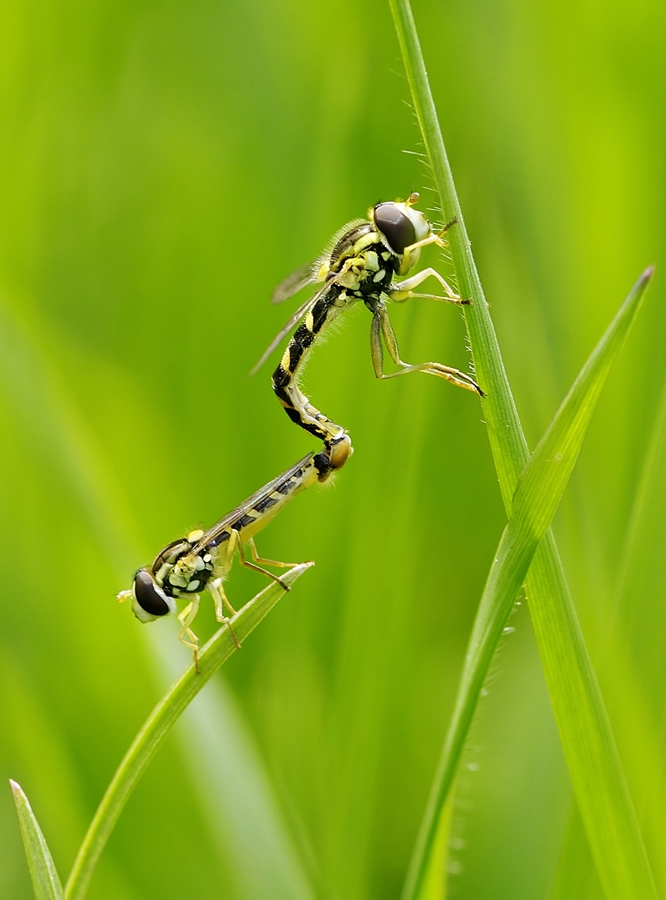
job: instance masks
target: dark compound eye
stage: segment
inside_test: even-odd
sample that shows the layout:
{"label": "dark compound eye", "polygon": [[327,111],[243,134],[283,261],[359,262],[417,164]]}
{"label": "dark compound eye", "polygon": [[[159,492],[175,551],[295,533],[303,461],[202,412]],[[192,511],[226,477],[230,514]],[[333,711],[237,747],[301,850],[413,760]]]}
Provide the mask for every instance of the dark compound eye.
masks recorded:
{"label": "dark compound eye", "polygon": [[170,611],[169,607],[162,596],[160,594],[152,577],[147,570],[143,569],[136,573],[134,581],[134,592],[137,603],[148,614],[157,617],[167,615]]}
{"label": "dark compound eye", "polygon": [[377,205],[374,209],[374,217],[375,225],[385,238],[395,253],[400,255],[404,253],[405,248],[416,242],[416,235],[414,225],[408,215],[403,212],[395,202],[385,202]]}

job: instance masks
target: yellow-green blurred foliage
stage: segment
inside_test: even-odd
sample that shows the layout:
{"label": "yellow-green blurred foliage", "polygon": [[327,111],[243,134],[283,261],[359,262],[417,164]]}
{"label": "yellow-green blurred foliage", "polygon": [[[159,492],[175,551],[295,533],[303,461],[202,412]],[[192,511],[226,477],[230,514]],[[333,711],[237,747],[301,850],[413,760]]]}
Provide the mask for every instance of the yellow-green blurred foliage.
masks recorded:
{"label": "yellow-green blurred foliage", "polygon": [[[23,784],[64,877],[96,805],[126,747],[164,687],[157,646],[183,665],[171,622],[143,628],[113,597],[165,542],[200,524],[209,524],[316,444],[283,414],[270,389],[270,366],[250,380],[247,373],[290,310],[267,303],[275,282],[319,252],[334,230],[375,202],[422,190],[424,209],[434,204],[420,149],[389,14],[383,2],[116,0],[7,0],[0,29],[0,494],[1,498],[0,775]],[[356,453],[333,487],[302,495],[260,539],[264,555],[318,562],[249,639],[153,763],[118,823],[92,887],[95,900],[190,898],[359,900],[397,897],[446,727],[470,625],[504,520],[478,400],[435,379],[418,376],[381,384],[372,377],[368,313],[359,308],[313,357],[305,387],[317,405],[352,432]],[[604,397],[555,526],[565,566],[600,677],[660,884],[665,887],[664,784],[659,781],[664,729],[664,445],[658,417],[664,372],[664,306],[666,14],[663,4],[418,0],[415,11],[465,215],[521,415],[532,446],[641,268],[659,264],[644,313]],[[525,606],[515,615],[473,734],[453,814],[448,893],[464,900],[546,900],[558,873],[565,897],[596,897]],[[414,300],[393,313],[404,359],[468,366],[462,319],[455,308]],[[0,791],[0,896],[19,900],[32,896],[9,788]],[[237,605],[263,585],[260,577],[234,571],[228,592]],[[198,630],[208,634],[215,623],[206,609]]]}

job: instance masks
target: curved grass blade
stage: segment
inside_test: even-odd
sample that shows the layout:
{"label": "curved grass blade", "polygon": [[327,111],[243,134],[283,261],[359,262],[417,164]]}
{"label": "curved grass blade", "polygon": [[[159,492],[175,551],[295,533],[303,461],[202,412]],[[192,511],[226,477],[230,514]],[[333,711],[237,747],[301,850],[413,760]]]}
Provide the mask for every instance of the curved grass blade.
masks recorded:
{"label": "curved grass blade", "polygon": [[[80,414],[57,364],[60,355],[70,349],[60,347],[57,333],[51,331],[47,323],[33,316],[25,318],[3,294],[0,298],[0,368],[0,389],[32,442],[57,460],[59,471],[72,493],[81,500],[89,522],[115,571],[122,577],[136,565],[136,560],[144,555],[129,535],[136,530],[126,506],[119,499],[125,495],[113,476],[114,467],[106,454],[106,449],[96,441]],[[236,789],[260,799],[263,810],[275,810],[274,792],[258,770],[246,766],[235,770]],[[267,850],[258,864],[268,873],[272,864],[284,868],[286,860],[292,862],[299,857],[286,829],[281,829],[285,859],[279,861],[277,852],[269,855],[272,845],[267,843],[255,844],[255,853]],[[225,730],[225,741],[232,743],[242,740],[248,729],[236,730],[236,719],[227,716],[223,722],[217,719],[210,724]],[[243,808],[229,804],[223,809],[218,807],[214,812],[220,819],[226,816],[228,828],[239,834],[238,821],[243,815]],[[263,821],[262,828],[275,831],[279,822]],[[161,675],[168,683],[174,678],[160,665]],[[305,875],[294,875],[295,883],[304,882]],[[214,705],[208,715],[217,716],[218,709]],[[149,628],[145,636],[152,635]]]}
{"label": "curved grass blade", "polygon": [[36,900],[63,900],[64,896],[62,886],[50,852],[48,846],[26,796],[19,784],[10,780],[11,787],[17,811],[21,833],[27,858]]}
{"label": "curved grass blade", "polygon": [[[198,793],[214,846],[230,869],[240,897],[251,897],[257,900],[314,900],[316,894],[310,884],[308,869],[293,840],[285,814],[253,736],[225,679],[217,677],[189,706],[175,732],[194,790]],[[188,652],[174,654],[173,635],[155,629],[151,634],[160,660],[160,678],[171,672],[170,679],[176,678],[182,667],[182,658]]]}
{"label": "curved grass blade", "polygon": [[[549,527],[573,468],[602,389],[638,311],[652,272],[650,268],[639,279],[585,365],[538,446],[518,484],[511,518],[505,528],[486,583],[467,650],[458,696],[420,838],[421,849],[412,872],[413,896],[417,896],[427,867],[444,805],[453,781],[482,687],[512,608],[518,596],[539,543]],[[580,648],[558,647],[558,659],[564,658],[569,665],[555,664],[553,674],[558,679],[576,680],[581,670],[588,681],[576,685],[575,698],[561,726],[574,742],[579,724],[589,730],[588,741],[594,743],[594,757],[602,774],[585,773],[593,781],[578,786],[583,794],[612,790],[622,792],[616,800],[631,824],[622,827],[612,817],[607,824],[595,821],[596,827],[606,832],[603,846],[626,840],[626,828],[638,830],[607,718],[592,669],[584,658],[576,666],[571,658]],[[573,781],[580,769],[575,758],[569,760]],[[599,733],[593,725],[604,724]],[[547,640],[557,641],[557,633]]]}
{"label": "curved grass blade", "polygon": [[[530,611],[552,703],[579,806],[600,879],[609,898],[650,898],[655,896],[653,880],[599,690],[551,531],[547,531],[534,556],[526,581]],[[474,300],[464,311],[477,379],[488,395],[483,405],[492,452],[507,513],[511,514],[514,492],[521,472],[529,461],[529,451],[509,385],[493,325],[473,257],[443,141],[409,0],[389,0],[413,101],[445,220],[458,219],[448,235],[450,250],[461,294]],[[403,897],[414,900],[426,869],[434,833],[429,828],[417,843]]]}
{"label": "curved grass blade", "polygon": [[554,881],[548,900],[569,900],[573,896],[579,900],[605,900],[588,844],[578,808],[573,798],[568,815]]}
{"label": "curved grass blade", "polygon": [[[594,624],[602,637],[594,660],[602,683],[612,686],[616,708],[624,713],[614,719],[617,737],[626,759],[627,772],[633,787],[639,820],[652,853],[653,866],[658,885],[666,885],[666,824],[663,813],[666,802],[666,785],[663,778],[663,738],[659,724],[666,718],[666,700],[663,689],[663,649],[666,642],[666,623],[661,612],[666,591],[666,560],[662,551],[666,541],[666,518],[663,499],[666,494],[666,384],[662,389],[627,528],[616,583],[614,609]],[[581,879],[594,880],[596,876],[587,841],[577,840],[581,827],[578,811],[570,815],[558,868],[557,889],[552,900],[562,900],[571,895],[568,887],[572,870]],[[579,893],[587,900],[588,894]]]}
{"label": "curved grass blade", "polygon": [[[198,674],[192,664],[172,686],[153,710],[135,738],[115,774],[92,821],[76,859],[65,889],[66,900],[80,900],[84,897],[95,866],[125,804],[144,771],[179,717],[216,671],[232,654],[236,648],[229,629],[225,624],[201,650]],[[284,595],[284,590],[274,582],[247,603],[232,620],[232,626],[239,641],[243,641]],[[289,570],[281,576],[283,582],[291,584],[314,564],[304,563]]]}

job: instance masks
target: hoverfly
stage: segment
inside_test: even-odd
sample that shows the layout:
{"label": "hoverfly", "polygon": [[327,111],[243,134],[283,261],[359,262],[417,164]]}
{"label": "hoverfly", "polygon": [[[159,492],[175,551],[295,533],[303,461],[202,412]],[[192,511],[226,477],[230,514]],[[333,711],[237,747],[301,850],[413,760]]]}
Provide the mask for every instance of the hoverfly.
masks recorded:
{"label": "hoverfly", "polygon": [[[308,351],[316,339],[335,318],[358,301],[362,301],[372,314],[371,335],[371,355],[376,378],[384,380],[413,372],[423,372],[443,378],[455,385],[484,396],[480,387],[470,376],[454,368],[435,362],[410,365],[401,359],[396,338],[389,318],[387,306],[389,301],[401,302],[418,297],[464,305],[472,302],[461,298],[435,269],[428,268],[402,281],[395,278],[406,275],[417,263],[421,248],[428,245],[447,246],[442,235],[455,221],[436,234],[424,213],[413,208],[419,199],[419,193],[412,193],[405,202],[381,202],[369,210],[367,219],[351,221],[333,237],[329,248],[315,263],[302,266],[277,286],[272,297],[273,304],[281,303],[309,284],[321,282],[321,287],[298,309],[271,343],[253,370],[257,371],[281,341],[301,319],[272,378],[273,389],[290,419],[310,433],[324,441],[333,469],[341,468],[352,453],[351,441],[346,431],[315,408],[299,388],[299,376]],[[413,291],[429,278],[434,278],[442,288],[444,296]],[[384,374],[382,339],[399,371]]]}
{"label": "hoverfly", "polygon": [[[326,452],[311,453],[256,492],[207,531],[197,530],[167,545],[157,556],[152,564],[137,571],[131,588],[118,594],[118,600],[131,599],[133,613],[142,622],[147,623],[172,613],[177,615],[181,625],[178,639],[193,651],[195,665],[198,669],[199,641],[191,627],[199,609],[200,591],[208,591],[213,599],[217,622],[229,624],[232,635],[236,641],[227,612],[236,615],[224,591],[223,583],[231,568],[236,552],[242,565],[261,573],[288,589],[278,576],[266,570],[265,565],[287,568],[297,565],[262,558],[257,553],[254,538],[295,495],[317,482],[324,482],[332,470]],[[178,614],[176,600],[188,600],[184,609]],[[253,562],[246,560],[244,544],[249,544]]]}

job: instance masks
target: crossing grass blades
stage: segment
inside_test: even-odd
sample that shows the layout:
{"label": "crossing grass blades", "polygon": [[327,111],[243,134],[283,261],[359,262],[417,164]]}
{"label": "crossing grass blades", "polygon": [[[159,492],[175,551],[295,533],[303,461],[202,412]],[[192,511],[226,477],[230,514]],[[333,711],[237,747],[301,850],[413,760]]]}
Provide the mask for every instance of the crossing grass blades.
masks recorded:
{"label": "crossing grass blades", "polygon": [[[371,355],[376,378],[384,380],[415,372],[422,372],[440,377],[455,385],[484,396],[480,387],[470,376],[454,368],[435,362],[410,365],[402,360],[387,309],[388,301],[402,302],[412,298],[426,298],[460,305],[472,302],[458,296],[435,269],[429,267],[401,282],[396,278],[407,274],[417,264],[421,249],[430,244],[447,247],[443,234],[455,221],[436,234],[425,214],[414,208],[419,199],[419,193],[412,193],[405,202],[381,202],[369,210],[367,219],[351,221],[333,237],[329,249],[315,262],[301,267],[280,283],[273,293],[272,303],[281,303],[311,283],[323,283],[317,292],[301,305],[272,342],[253,370],[257,371],[283,339],[301,319],[272,378],[273,389],[290,419],[310,433],[323,440],[333,469],[341,468],[352,453],[351,440],[345,430],[314,407],[300,389],[298,383],[304,361],[317,336],[342,313],[361,300],[372,314],[371,337]],[[434,278],[442,288],[445,296],[414,292],[427,278]],[[399,370],[388,374],[384,373],[384,357],[382,341]]]}
{"label": "crossing grass blades", "polygon": [[[317,454],[311,453],[256,492],[207,531],[196,530],[166,546],[157,556],[151,566],[142,568],[135,575],[132,588],[117,595],[120,602],[131,598],[133,613],[145,624],[175,613],[181,624],[178,639],[193,651],[195,665],[198,671],[199,641],[191,626],[198,612],[201,592],[205,590],[212,596],[217,622],[228,624],[237,648],[238,644],[227,613],[236,614],[227,597],[223,585],[237,552],[242,566],[262,573],[289,591],[289,586],[262,566],[289,568],[299,565],[262,558],[257,553],[254,538],[296,494],[316,483],[326,481],[332,470],[329,454],[322,452]],[[187,606],[178,614],[176,600],[188,599]],[[245,556],[244,544],[250,547],[252,563]]]}

